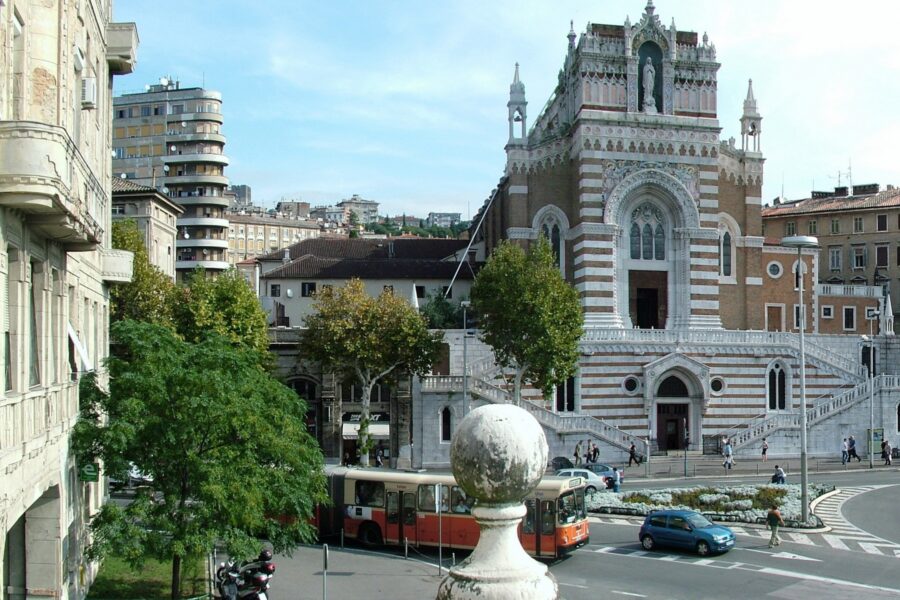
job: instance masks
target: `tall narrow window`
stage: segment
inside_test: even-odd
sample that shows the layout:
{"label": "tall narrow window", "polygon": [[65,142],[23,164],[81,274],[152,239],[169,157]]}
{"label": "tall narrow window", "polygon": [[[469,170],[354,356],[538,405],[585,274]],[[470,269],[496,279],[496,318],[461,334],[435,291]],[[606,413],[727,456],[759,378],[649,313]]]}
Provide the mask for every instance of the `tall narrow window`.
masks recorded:
{"label": "tall narrow window", "polygon": [[640,227],[636,223],[632,223],[630,238],[630,259],[640,259],[641,239]]}
{"label": "tall narrow window", "polygon": [[441,442],[451,442],[451,411],[449,407],[444,407],[441,412]]}
{"label": "tall narrow window", "polygon": [[725,231],[721,239],[721,247],[720,251],[721,259],[721,272],[722,276],[729,277],[732,275],[732,261],[731,236],[730,232]]}
{"label": "tall narrow window", "polygon": [[665,260],[665,234],[661,225],[657,224],[654,237],[654,256],[655,260]]}
{"label": "tall narrow window", "polygon": [[653,229],[649,224],[645,224],[642,229],[642,258],[645,260],[652,260],[653,256]]}
{"label": "tall narrow window", "polygon": [[8,272],[0,283],[0,302],[2,302],[2,315],[4,354],[5,391],[11,391],[13,388],[13,379],[12,375],[13,367],[11,347],[11,335],[10,328],[13,321],[13,317],[12,313],[13,309],[9,300],[10,292],[14,285],[13,274],[13,269],[17,259],[17,254],[15,249],[7,245],[6,249],[8,260]]}
{"label": "tall narrow window", "polygon": [[770,369],[768,374],[767,383],[768,406],[770,410],[784,410],[786,406],[786,375],[782,364],[776,362]]}
{"label": "tall narrow window", "polygon": [[651,260],[665,260],[666,231],[664,218],[660,210],[651,204],[645,203],[635,209],[631,214],[630,241],[630,254],[632,259]]}
{"label": "tall narrow window", "polygon": [[29,384],[32,387],[40,385],[41,381],[40,370],[40,358],[38,332],[38,311],[40,304],[39,292],[39,287],[35,285],[35,279],[39,272],[34,266],[34,263],[29,263],[29,285],[30,289],[29,298],[29,316],[30,358],[29,365],[30,369]]}

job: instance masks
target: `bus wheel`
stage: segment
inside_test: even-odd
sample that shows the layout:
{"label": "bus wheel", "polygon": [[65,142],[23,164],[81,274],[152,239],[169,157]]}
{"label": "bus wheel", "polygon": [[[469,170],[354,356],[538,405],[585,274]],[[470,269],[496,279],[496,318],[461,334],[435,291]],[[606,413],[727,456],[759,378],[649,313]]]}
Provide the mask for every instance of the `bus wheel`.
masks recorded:
{"label": "bus wheel", "polygon": [[370,521],[362,525],[359,530],[358,537],[361,544],[368,546],[379,546],[383,544],[382,537],[378,526]]}

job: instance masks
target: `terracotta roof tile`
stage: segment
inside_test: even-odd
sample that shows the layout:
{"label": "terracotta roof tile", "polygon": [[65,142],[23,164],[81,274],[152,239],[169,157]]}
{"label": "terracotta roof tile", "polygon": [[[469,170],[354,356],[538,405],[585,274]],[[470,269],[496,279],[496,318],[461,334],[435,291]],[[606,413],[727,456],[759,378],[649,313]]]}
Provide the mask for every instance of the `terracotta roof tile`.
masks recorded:
{"label": "terracotta roof tile", "polygon": [[875,194],[840,197],[810,198],[786,202],[774,206],[762,207],[762,217],[766,218],[792,215],[868,209],[900,207],[900,188],[881,191]]}

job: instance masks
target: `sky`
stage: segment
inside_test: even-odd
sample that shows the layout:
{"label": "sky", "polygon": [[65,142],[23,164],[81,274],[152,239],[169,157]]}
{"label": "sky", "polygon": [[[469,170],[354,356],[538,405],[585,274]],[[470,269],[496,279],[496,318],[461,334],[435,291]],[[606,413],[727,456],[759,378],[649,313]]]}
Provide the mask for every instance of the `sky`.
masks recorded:
{"label": "sky", "polygon": [[[182,87],[201,87],[222,92],[228,176],[233,184],[251,185],[254,203],[269,208],[283,198],[328,205],[355,194],[380,203],[381,214],[425,217],[429,211],[474,214],[503,175],[508,128],[506,103],[516,61],[520,64],[531,126],[552,91],[565,56],[571,19],[579,36],[590,23],[623,24],[627,15],[636,23],[645,9],[646,0],[456,0],[444,2],[401,0],[114,0],[114,20],[137,22],[140,43],[135,73],[115,79],[115,93],[138,92],[166,75],[180,81]],[[750,77],[763,119],[761,141],[766,162],[762,200],[807,198],[810,191],[845,185],[852,166],[852,183],[900,184],[900,171],[891,148],[900,140],[900,121],[895,114],[900,96],[900,39],[887,24],[900,22],[900,3],[889,0],[824,1],[800,0],[655,0],[656,13],[668,27],[674,17],[677,29],[707,34],[717,50],[719,123],[723,140],[740,137],[739,120]]]}

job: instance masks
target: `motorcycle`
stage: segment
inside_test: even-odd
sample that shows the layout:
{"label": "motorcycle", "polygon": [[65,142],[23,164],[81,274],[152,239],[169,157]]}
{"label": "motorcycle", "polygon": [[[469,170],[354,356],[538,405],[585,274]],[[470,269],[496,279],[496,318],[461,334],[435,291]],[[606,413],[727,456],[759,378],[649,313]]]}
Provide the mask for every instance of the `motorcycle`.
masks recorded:
{"label": "motorcycle", "polygon": [[227,600],[267,600],[267,593],[277,565],[271,561],[272,553],[268,550],[263,550],[255,561],[246,561],[239,564],[233,559],[220,563],[219,567],[216,572],[216,587],[220,598]]}

